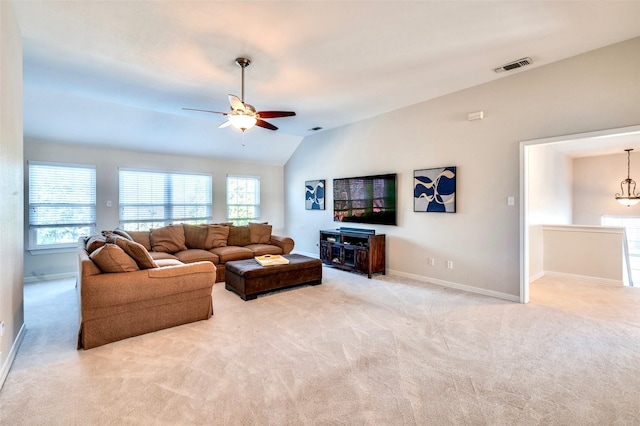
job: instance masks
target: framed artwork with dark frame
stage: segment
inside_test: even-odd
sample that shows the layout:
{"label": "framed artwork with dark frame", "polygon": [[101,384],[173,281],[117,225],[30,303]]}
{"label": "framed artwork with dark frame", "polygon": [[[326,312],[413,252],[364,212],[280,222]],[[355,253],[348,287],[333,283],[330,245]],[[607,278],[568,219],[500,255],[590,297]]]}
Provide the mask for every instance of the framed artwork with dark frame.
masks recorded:
{"label": "framed artwork with dark frame", "polygon": [[305,182],[305,208],[308,210],[325,210],[325,179],[319,180],[313,180]]}
{"label": "framed artwork with dark frame", "polygon": [[456,213],[456,180],[457,176],[456,167],[446,167],[423,169],[414,171],[414,212],[435,212]]}

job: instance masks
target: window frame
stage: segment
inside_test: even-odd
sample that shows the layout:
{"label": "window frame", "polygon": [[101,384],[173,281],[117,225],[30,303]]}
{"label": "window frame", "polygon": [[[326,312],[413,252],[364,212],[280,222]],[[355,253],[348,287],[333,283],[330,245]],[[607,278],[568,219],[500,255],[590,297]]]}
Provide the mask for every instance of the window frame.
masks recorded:
{"label": "window frame", "polygon": [[[97,166],[88,164],[64,163],[32,160],[27,160],[27,201],[28,207],[27,220],[27,250],[42,253],[48,250],[67,249],[73,248],[77,246],[77,240],[68,242],[58,242],[50,244],[38,244],[38,229],[49,228],[74,228],[79,231],[77,237],[88,235],[95,233],[97,216]],[[31,167],[52,167],[70,170],[73,169],[80,169],[93,172],[89,184],[93,183],[93,188],[90,187],[86,195],[93,198],[92,202],[88,203],[78,203],[68,202],[48,203],[36,202],[31,198],[35,192],[34,187],[34,171]],[[61,205],[73,205],[89,207],[89,216],[87,222],[39,223],[45,216],[36,216],[32,209],[46,205],[57,207]],[[82,232],[81,230],[88,227],[88,232]],[[69,201],[67,198],[60,201]],[[81,181],[73,180],[77,183]]]}
{"label": "window frame", "polygon": [[[208,223],[212,222],[213,204],[213,176],[209,173],[199,173],[179,171],[157,170],[142,169],[138,168],[118,167],[118,186],[119,200],[118,223],[122,229],[130,231],[147,230],[174,224],[184,223],[191,224]],[[124,171],[146,175],[156,175],[164,178],[162,194],[164,198],[161,203],[131,203],[123,204],[123,190],[122,183]],[[208,177],[206,192],[207,198],[204,202],[190,203],[184,203],[174,202],[174,179],[179,176],[196,177]],[[161,217],[141,219],[139,215],[134,219],[123,214],[124,209],[128,207],[141,207],[146,206],[160,208],[163,213]],[[176,208],[185,208],[189,206],[199,208],[205,207],[205,214],[197,216],[176,216]]]}
{"label": "window frame", "polygon": [[[261,181],[260,176],[240,175],[236,175],[228,174],[226,178],[226,221],[232,223],[236,226],[245,225],[253,221],[258,221],[260,217],[261,203],[261,199],[260,195],[261,191]],[[230,183],[232,179],[249,181],[253,181],[255,184],[255,189],[252,193],[255,198],[255,203],[231,203],[232,192],[230,189]],[[235,207],[247,207],[245,206],[253,207],[255,215],[253,216],[244,216],[232,217],[231,213],[231,209]]]}

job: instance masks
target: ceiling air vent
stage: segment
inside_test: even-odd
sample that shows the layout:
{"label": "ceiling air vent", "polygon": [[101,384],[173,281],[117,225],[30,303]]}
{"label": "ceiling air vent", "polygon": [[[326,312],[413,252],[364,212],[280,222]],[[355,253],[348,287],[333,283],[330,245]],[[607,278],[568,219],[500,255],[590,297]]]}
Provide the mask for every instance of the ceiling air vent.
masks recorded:
{"label": "ceiling air vent", "polygon": [[529,65],[533,63],[532,59],[528,57],[527,57],[512,62],[495,69],[493,70],[497,73],[499,73],[512,70],[518,68]]}

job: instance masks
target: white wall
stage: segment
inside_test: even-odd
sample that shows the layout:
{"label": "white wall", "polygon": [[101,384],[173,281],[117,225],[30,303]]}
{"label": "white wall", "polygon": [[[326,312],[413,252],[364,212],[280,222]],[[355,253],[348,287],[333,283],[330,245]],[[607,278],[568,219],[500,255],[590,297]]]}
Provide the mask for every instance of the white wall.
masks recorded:
{"label": "white wall", "polygon": [[[399,227],[371,227],[387,234],[387,266],[392,272],[516,300],[519,295],[519,208],[506,206],[507,195],[516,196],[516,207],[519,203],[519,141],[635,125],[640,121],[640,39],[634,39],[539,68],[522,71],[499,80],[333,130],[307,137],[285,166],[287,227],[299,250],[317,252],[318,229],[337,227],[331,218],[332,192],[331,178],[396,171],[399,175]],[[458,166],[457,214],[414,213],[412,207],[412,174],[415,169],[442,166]],[[303,191],[304,181],[313,179],[327,179],[327,211],[305,211]],[[469,112],[485,110],[485,120],[470,122],[466,119]],[[436,266],[427,266],[426,257],[436,257]],[[446,269],[446,260],[454,260],[454,270]]]}
{"label": "white wall", "polygon": [[22,238],[23,218],[22,163],[23,154],[22,99],[22,52],[21,35],[10,3],[3,1],[0,5],[0,161],[0,321],[5,323],[4,335],[0,339],[0,388],[4,382],[24,330],[23,283],[23,247]]}
{"label": "white wall", "polygon": [[[640,205],[629,207],[620,204],[614,199],[615,194],[620,192],[620,182],[627,177],[627,157],[625,151],[618,154],[593,157],[577,158],[573,160],[574,178],[573,223],[581,225],[601,225],[601,215],[630,216],[640,216]],[[640,192],[640,152],[631,152],[631,176],[638,184],[636,191]]]}
{"label": "white wall", "polygon": [[620,227],[548,225],[543,227],[544,251],[544,269],[545,275],[559,275],[620,285],[625,284],[625,263],[623,259],[625,231]]}
{"label": "white wall", "polygon": [[527,153],[527,161],[529,189],[528,194],[529,232],[529,278],[531,282],[543,275],[544,271],[544,254],[542,224],[572,224],[572,186],[573,174],[572,161],[570,157],[557,151],[551,143],[543,145],[529,146]]}
{"label": "white wall", "polygon": [[[273,233],[281,236],[285,232],[284,211],[284,194],[283,167],[260,165],[201,157],[194,157],[147,153],[29,140],[25,140],[24,149],[24,166],[26,171],[27,163],[30,160],[96,165],[97,189],[97,230],[112,229],[118,226],[119,217],[118,204],[118,167],[168,171],[181,171],[213,174],[213,222],[226,222],[226,174],[233,174],[257,176],[261,177],[261,221],[267,221],[273,225]],[[75,249],[70,251],[51,254],[33,254],[25,249],[24,278],[28,280],[73,274],[77,271],[77,253]],[[25,172],[24,187],[25,195],[28,190],[28,176]],[[106,206],[108,200],[112,201],[112,207]],[[27,234],[25,229],[24,239],[26,248]],[[25,211],[29,210],[25,199]]]}

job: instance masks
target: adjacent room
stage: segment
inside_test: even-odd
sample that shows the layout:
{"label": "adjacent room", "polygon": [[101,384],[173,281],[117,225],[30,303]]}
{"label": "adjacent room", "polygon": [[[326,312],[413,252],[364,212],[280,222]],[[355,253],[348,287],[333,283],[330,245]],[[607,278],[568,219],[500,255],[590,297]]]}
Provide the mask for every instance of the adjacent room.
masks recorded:
{"label": "adjacent room", "polygon": [[640,179],[640,1],[393,1],[6,1],[0,3],[0,424],[640,424],[640,198],[633,179]]}

